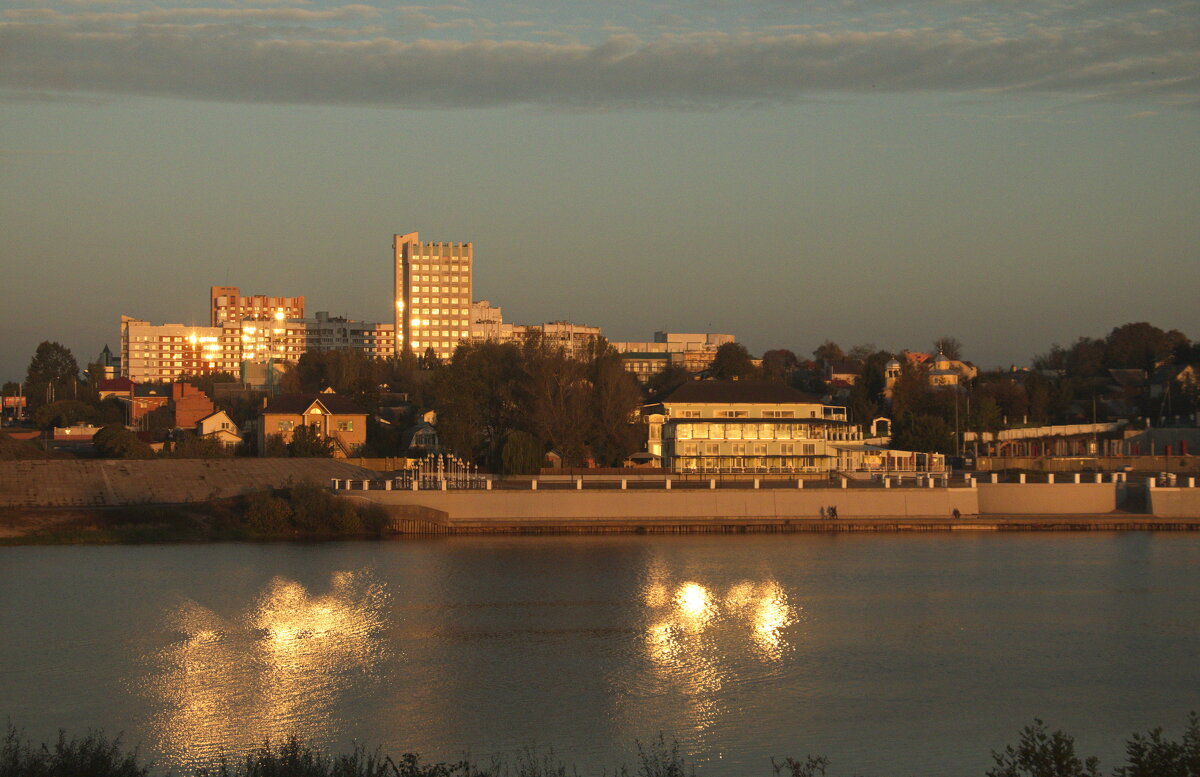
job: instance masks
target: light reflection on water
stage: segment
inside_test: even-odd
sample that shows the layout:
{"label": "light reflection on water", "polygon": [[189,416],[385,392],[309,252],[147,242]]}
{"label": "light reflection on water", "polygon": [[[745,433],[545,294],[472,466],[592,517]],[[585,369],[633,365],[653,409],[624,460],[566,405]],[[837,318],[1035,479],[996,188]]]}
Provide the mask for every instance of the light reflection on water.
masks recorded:
{"label": "light reflection on water", "polygon": [[0,712],[41,740],[94,727],[120,733],[166,769],[297,732],[338,751],[357,740],[397,755],[412,750],[437,761],[515,752],[527,745],[550,746],[586,775],[637,762],[632,743],[666,733],[707,777],[769,773],[769,757],[828,754],[841,774],[951,776],[986,772],[990,753],[1036,716],[1077,735],[1080,749],[1098,754],[1110,768],[1132,731],[1182,723],[1200,687],[1200,630],[1186,613],[1200,611],[1200,535],[1091,533],[992,537],[874,537],[466,538],[426,542],[0,549]]}
{"label": "light reflection on water", "polygon": [[646,649],[655,673],[678,695],[683,698],[694,733],[701,741],[714,726],[719,726],[726,711],[721,700],[726,682],[735,680],[744,662],[729,660],[732,656],[744,654],[746,646],[760,662],[779,662],[791,648],[789,629],[801,621],[798,607],[791,604],[784,588],[774,579],[759,581],[742,580],[728,587],[723,596],[697,580],[670,582],[665,571],[656,565],[644,590],[642,599],[650,617],[645,636]]}
{"label": "light reflection on water", "polygon": [[384,586],[365,573],[335,572],[327,594],[312,594],[297,582],[277,577],[243,611],[226,618],[194,601],[184,600],[167,614],[168,622],[182,637],[166,647],[151,662],[157,668],[147,688],[163,706],[154,723],[158,750],[180,760],[207,759],[219,752],[236,752],[270,739],[275,741],[294,733],[308,738],[324,738],[336,721],[335,711],[355,684],[368,677],[390,650],[382,638],[388,596]]}

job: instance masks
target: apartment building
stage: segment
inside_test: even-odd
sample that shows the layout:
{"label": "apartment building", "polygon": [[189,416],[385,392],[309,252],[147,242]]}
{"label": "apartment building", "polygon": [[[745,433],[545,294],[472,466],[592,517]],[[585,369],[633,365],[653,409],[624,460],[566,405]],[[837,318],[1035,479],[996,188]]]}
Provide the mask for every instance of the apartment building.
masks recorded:
{"label": "apartment building", "polygon": [[429,349],[442,360],[450,358],[460,341],[469,341],[471,336],[471,314],[473,255],[472,243],[422,242],[417,232],[394,235],[393,245],[394,257],[395,353],[401,353],[406,349],[420,356]]}
{"label": "apartment building", "polygon": [[392,323],[387,324],[359,321],[338,316],[331,316],[327,311],[318,311],[314,319],[305,319],[302,323],[305,335],[305,347],[307,351],[323,351],[343,349],[351,349],[361,351],[373,357],[389,358],[395,355],[395,329]]}
{"label": "apartment building", "polygon": [[282,312],[282,319],[304,319],[305,298],[301,296],[297,297],[287,297],[260,295],[241,296],[239,287],[223,286],[214,286],[210,288],[211,312],[210,325],[215,327],[227,322],[256,321],[274,320]]}
{"label": "apartment building", "polygon": [[199,327],[175,323],[158,325],[128,316],[121,316],[121,374],[136,383],[155,381],[172,381],[183,375],[222,372],[238,373],[243,354],[241,325],[232,323],[214,327]]}
{"label": "apartment building", "polygon": [[576,354],[584,354],[591,344],[602,337],[601,328],[560,321],[521,325],[503,322],[502,308],[492,305],[487,299],[471,303],[470,312],[470,342],[522,342],[530,336],[539,336],[548,344],[562,347]]}
{"label": "apartment building", "polygon": [[737,341],[734,335],[718,333],[677,333],[657,331],[652,341],[615,341],[610,344],[621,354],[626,370],[634,374],[642,382],[648,381],[650,377],[664,370],[669,365],[677,365],[692,373],[699,373],[709,368],[715,358],[717,350],[721,345]]}

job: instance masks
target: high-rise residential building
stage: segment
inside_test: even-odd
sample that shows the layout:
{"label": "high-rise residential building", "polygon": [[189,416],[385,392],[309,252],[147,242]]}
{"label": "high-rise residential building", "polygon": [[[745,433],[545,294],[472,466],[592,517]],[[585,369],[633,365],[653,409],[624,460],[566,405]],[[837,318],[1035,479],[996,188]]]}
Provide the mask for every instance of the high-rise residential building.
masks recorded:
{"label": "high-rise residential building", "polygon": [[406,349],[421,356],[429,349],[441,359],[449,359],[460,341],[469,341],[471,334],[472,271],[473,267],[472,243],[421,242],[417,232],[394,235],[394,263],[395,351],[398,355]]}
{"label": "high-rise residential building", "polygon": [[300,319],[304,317],[305,298],[301,296],[297,297],[286,297],[259,295],[241,296],[239,287],[213,286],[210,290],[211,308],[211,326],[218,326],[226,322],[240,322],[246,320],[255,320],[262,321],[276,319],[278,313],[283,313],[282,319]]}

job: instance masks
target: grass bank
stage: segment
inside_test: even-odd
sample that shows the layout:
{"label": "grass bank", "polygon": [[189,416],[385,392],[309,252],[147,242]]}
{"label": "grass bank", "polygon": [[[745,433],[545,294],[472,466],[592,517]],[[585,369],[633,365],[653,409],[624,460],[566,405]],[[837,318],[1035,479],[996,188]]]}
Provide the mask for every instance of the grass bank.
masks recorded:
{"label": "grass bank", "polygon": [[[173,772],[157,769],[120,741],[94,731],[81,738],[69,738],[62,733],[54,744],[33,745],[11,723],[0,749],[0,777],[280,777],[580,777],[577,769],[552,754],[529,750],[511,759],[494,759],[485,764],[468,761],[424,763],[418,755],[410,753],[395,757],[358,746],[349,753],[329,754],[294,737],[280,744],[265,744],[249,752],[223,757],[214,763]],[[1200,719],[1192,712],[1180,740],[1172,740],[1159,728],[1133,735],[1125,744],[1126,762],[1105,773],[1097,759],[1076,754],[1073,737],[1061,731],[1051,731],[1038,719],[1018,733],[1018,743],[991,753],[994,766],[984,777],[1135,777],[1200,777]],[[649,744],[638,743],[636,764],[617,766],[611,777],[686,777],[703,774],[661,736]],[[776,777],[837,777],[826,757],[809,755],[804,758],[772,758],[759,773]]]}
{"label": "grass bank", "polygon": [[257,492],[237,497],[176,505],[141,505],[116,508],[8,508],[0,511],[0,545],[57,544],[120,544],[244,540],[319,540],[381,537],[387,522],[387,514],[380,506],[343,499],[314,484],[305,482],[282,488]]}

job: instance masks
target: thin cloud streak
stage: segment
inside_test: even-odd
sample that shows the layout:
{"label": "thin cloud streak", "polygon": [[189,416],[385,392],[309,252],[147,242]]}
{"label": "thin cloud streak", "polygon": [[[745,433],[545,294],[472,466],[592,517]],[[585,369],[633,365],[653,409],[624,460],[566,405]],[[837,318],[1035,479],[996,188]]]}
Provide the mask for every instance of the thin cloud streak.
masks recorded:
{"label": "thin cloud streak", "polygon": [[[1152,99],[1165,104],[1197,105],[1200,100],[1200,23],[1159,30],[1130,22],[1114,22],[1083,29],[1030,27],[1020,35],[971,35],[960,30],[919,28],[882,31],[668,35],[646,40],[634,35],[618,35],[596,45],[528,41],[360,40],[282,40],[268,29],[233,25],[157,28],[147,25],[105,28],[61,23],[11,22],[0,25],[0,88],[167,96],[206,100],[425,107],[492,106],[523,104],[577,107],[726,105],[786,101],[826,92],[918,92],[922,91],[1060,93],[1094,99]],[[369,16],[372,6],[352,5],[315,13]],[[262,15],[273,9],[228,9]],[[212,13],[222,9],[188,9],[187,14]],[[284,8],[286,14],[304,13],[303,9]]]}

